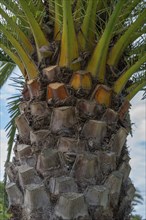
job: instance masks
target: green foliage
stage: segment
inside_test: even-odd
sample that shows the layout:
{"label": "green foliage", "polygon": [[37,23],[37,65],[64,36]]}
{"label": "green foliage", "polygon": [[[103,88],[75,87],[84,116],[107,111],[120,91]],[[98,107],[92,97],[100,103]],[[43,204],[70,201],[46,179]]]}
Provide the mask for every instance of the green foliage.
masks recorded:
{"label": "green foliage", "polygon": [[7,132],[8,143],[8,147],[7,151],[8,151],[6,162],[9,162],[11,154],[13,144],[16,131],[15,118],[20,114],[19,109],[19,104],[22,97],[21,96],[21,92],[24,86],[24,81],[22,77],[17,75],[15,77],[11,78],[12,82],[13,82],[12,85],[19,93],[12,96],[8,98],[8,102],[7,106],[8,108],[8,112],[10,116],[10,120],[8,124],[7,124],[5,128]]}
{"label": "green foliage", "polygon": [[5,62],[6,61],[2,61],[0,64],[0,88],[4,85],[11,74],[15,67],[15,64],[7,61]]}
{"label": "green foliage", "polygon": [[134,215],[129,219],[132,220],[142,220],[142,216],[138,215]]}
{"label": "green foliage", "polygon": [[14,65],[14,63],[8,55],[2,50],[0,50],[0,62],[4,62],[13,63]]}
{"label": "green foliage", "polygon": [[[139,204],[143,204],[143,199],[142,195],[141,195],[139,190],[137,188],[132,202],[132,212],[134,213],[135,211],[135,206],[137,206]],[[131,218],[129,219],[132,220],[142,220],[142,216],[138,215],[139,214],[132,214]]]}
{"label": "green foliage", "polygon": [[3,220],[8,220],[10,217],[9,213],[8,215],[6,208],[7,209],[6,205],[4,201],[4,183],[0,181],[0,219]]}
{"label": "green foliage", "polygon": [[0,202],[4,201],[3,200],[3,196],[4,186],[3,182],[0,181]]}
{"label": "green foliage", "polygon": [[65,66],[70,67],[75,70],[80,69],[80,67],[79,63],[74,63],[73,61],[79,57],[79,53],[78,48],[77,39],[74,26],[72,13],[71,4],[71,0],[65,1],[67,0],[63,0],[62,2],[63,8],[63,26],[61,44],[61,51],[59,65],[61,66]]}
{"label": "green foliage", "polygon": [[116,4],[113,12],[110,16],[108,21],[106,25],[102,35],[98,42],[96,47],[90,60],[87,67],[87,70],[92,73],[92,75],[98,79],[101,83],[104,83],[105,79],[106,65],[107,60],[107,56],[111,39],[113,34],[114,29],[117,22],[118,21],[121,10],[122,9],[124,4],[124,0],[121,0]]}
{"label": "green foliage", "polygon": [[139,190],[137,188],[136,190],[132,204],[133,208],[133,210],[135,206],[139,204],[143,204],[143,199],[142,195],[141,195]]}
{"label": "green foliage", "polygon": [[0,13],[3,18],[1,21],[2,24],[5,24],[5,26],[7,29],[8,30],[9,30],[11,26],[12,26],[14,30],[12,34],[17,38],[19,35],[19,39],[22,45],[25,45],[25,47],[28,52],[28,53],[32,53],[33,49],[33,48],[29,40],[26,35],[21,29],[17,23],[17,18],[16,20],[14,16],[9,16],[1,6],[0,8]]}
{"label": "green foliage", "polygon": [[0,88],[2,87],[9,77],[14,69],[16,65],[15,64],[11,59],[4,51],[0,50]]}

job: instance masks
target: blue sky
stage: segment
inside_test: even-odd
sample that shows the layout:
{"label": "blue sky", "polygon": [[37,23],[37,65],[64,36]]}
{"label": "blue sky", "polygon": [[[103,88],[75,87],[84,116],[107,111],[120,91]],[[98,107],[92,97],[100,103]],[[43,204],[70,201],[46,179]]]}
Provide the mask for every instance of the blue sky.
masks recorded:
{"label": "blue sky", "polygon": [[[146,101],[142,100],[141,101],[142,93],[140,93],[131,101],[132,107],[130,112],[131,114],[131,120],[133,124],[134,122],[133,129],[133,136],[132,138],[129,134],[128,140],[128,144],[130,152],[131,161],[130,162],[132,168],[131,175],[130,175],[132,180],[133,180],[135,187],[139,189],[144,199],[144,201],[143,205],[138,205],[136,208],[136,213],[139,214],[145,218],[146,218],[146,206],[145,208],[146,200],[146,134]],[[0,91],[0,180],[4,179],[3,178],[4,163],[6,158],[7,150],[7,142],[6,133],[4,129],[5,126],[9,120],[7,109],[6,107],[7,103],[7,97],[11,96],[11,95],[15,94],[15,90],[13,87],[9,86],[10,81],[8,81],[4,87]],[[18,73],[18,69],[14,70]]]}

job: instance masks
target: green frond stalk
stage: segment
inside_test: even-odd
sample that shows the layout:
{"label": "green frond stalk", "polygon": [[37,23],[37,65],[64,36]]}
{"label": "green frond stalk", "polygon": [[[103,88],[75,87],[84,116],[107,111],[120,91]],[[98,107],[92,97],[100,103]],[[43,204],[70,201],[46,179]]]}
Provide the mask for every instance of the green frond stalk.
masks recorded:
{"label": "green frond stalk", "polygon": [[43,4],[41,0],[34,1],[30,0],[32,1],[28,0],[24,0],[26,1],[28,5],[31,10],[32,13],[39,24],[43,23],[42,22],[43,16],[44,18],[45,9]]}
{"label": "green frond stalk", "polygon": [[19,57],[8,48],[4,45],[5,44],[0,43],[0,48],[2,48],[9,56],[19,68],[24,77],[25,78],[26,78],[26,74],[24,66]]}
{"label": "green frond stalk", "polygon": [[146,86],[146,79],[139,82],[136,82],[131,89],[131,90],[127,96],[124,98],[127,99],[129,102],[132,98],[133,100],[133,98],[140,90]]}
{"label": "green frond stalk", "polygon": [[67,0],[63,0],[62,2],[63,8],[63,31],[61,41],[61,51],[59,63],[59,66],[66,66],[71,68],[75,70],[80,69],[80,65],[77,61],[76,63],[75,61],[79,56],[77,40],[74,26],[72,14],[71,5],[71,0],[65,1]]}
{"label": "green frond stalk", "polygon": [[117,23],[118,17],[122,8],[124,4],[125,0],[120,0],[122,1],[118,1],[112,14],[110,17],[108,22],[106,26],[103,34],[100,39],[88,64],[87,69],[90,73],[91,71],[92,76],[98,78],[98,80],[102,83],[104,82],[106,67],[106,60],[109,46],[112,35],[114,28],[115,24]]}
{"label": "green frond stalk", "polygon": [[139,58],[137,62],[133,65],[125,72],[120,76],[114,84],[113,89],[113,90],[116,94],[120,94],[123,89],[125,86],[127,82],[134,73],[139,69],[142,64],[146,62],[146,53],[140,58]]}
{"label": "green frond stalk", "polygon": [[139,16],[136,21],[132,24],[130,26],[126,31],[116,43],[109,53],[109,57],[107,63],[111,66],[115,66],[117,65],[122,54],[126,47],[139,36],[141,35],[141,32],[139,32],[139,35],[135,34],[135,33],[145,22],[145,20],[146,8]]}
{"label": "green frond stalk", "polygon": [[20,0],[20,3],[23,10],[29,23],[31,29],[33,34],[33,36],[35,40],[37,51],[38,57],[38,61],[41,61],[42,57],[41,58],[41,54],[39,50],[42,46],[49,46],[49,43],[42,30],[41,29],[40,25],[38,24],[37,20],[36,20],[31,12],[30,8],[28,7],[27,2],[23,1],[25,0]]}
{"label": "green frond stalk", "polygon": [[0,9],[0,12],[1,16],[5,19],[7,23],[7,27],[10,28],[8,27],[13,27],[13,34],[17,34],[19,42],[23,45],[28,53],[28,54],[32,54],[34,50],[32,45],[29,40],[26,36],[21,30],[17,24],[13,21],[12,17],[9,17],[8,14],[3,11],[1,7]]}
{"label": "green frond stalk", "polygon": [[78,35],[78,39],[81,50],[91,50],[93,48],[95,39],[95,35],[96,21],[96,15],[97,5],[99,1],[100,0],[94,1],[95,0],[90,0],[88,3],[84,19],[80,29],[80,31]]}
{"label": "green frond stalk", "polygon": [[17,40],[5,29],[3,25],[0,25],[0,27],[2,31],[2,32],[7,38],[16,50],[19,55],[20,58],[25,67],[29,79],[33,79],[37,77],[38,75],[38,70],[34,62],[33,61],[24,50]]}
{"label": "green frond stalk", "polygon": [[54,40],[61,40],[61,32],[62,18],[63,20],[62,15],[63,17],[62,10],[62,0],[56,0],[55,3],[55,17],[54,32]]}

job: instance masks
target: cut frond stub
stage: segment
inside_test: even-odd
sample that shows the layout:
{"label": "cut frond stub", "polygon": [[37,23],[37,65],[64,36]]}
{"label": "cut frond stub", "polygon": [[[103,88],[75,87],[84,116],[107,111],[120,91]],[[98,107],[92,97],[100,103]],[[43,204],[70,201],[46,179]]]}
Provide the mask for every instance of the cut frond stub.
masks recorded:
{"label": "cut frond stub", "polygon": [[52,102],[52,100],[56,101],[63,100],[67,98],[69,96],[66,88],[64,84],[63,83],[59,83],[58,82],[54,83],[50,83],[47,88],[47,100],[49,101],[51,100]]}
{"label": "cut frond stub", "polygon": [[97,85],[92,95],[91,99],[97,100],[96,101],[97,103],[103,105],[107,106],[105,107],[110,107],[111,104],[112,92],[111,88],[108,87],[104,85],[100,84],[101,85]]}
{"label": "cut frond stub", "polygon": [[70,84],[75,90],[83,89],[86,90],[90,90],[92,87],[92,81],[90,73],[86,71],[78,71],[74,73],[71,79]]}
{"label": "cut frond stub", "polygon": [[29,92],[31,98],[38,97],[40,94],[40,84],[38,80],[39,79],[32,79],[34,80],[29,80],[27,83],[28,88]]}

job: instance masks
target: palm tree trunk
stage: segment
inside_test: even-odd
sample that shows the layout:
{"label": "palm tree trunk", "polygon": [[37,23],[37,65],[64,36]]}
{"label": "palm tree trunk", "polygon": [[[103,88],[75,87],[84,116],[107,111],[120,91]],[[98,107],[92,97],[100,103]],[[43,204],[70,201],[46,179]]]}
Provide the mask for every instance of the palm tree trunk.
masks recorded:
{"label": "palm tree trunk", "polygon": [[[14,214],[11,219],[34,220],[96,220],[126,220],[130,219],[131,205],[131,201],[134,195],[135,189],[129,177],[130,170],[129,159],[130,159],[126,145],[126,140],[130,124],[123,113],[123,107],[120,109],[120,99],[116,106],[113,102],[110,109],[97,103],[94,99],[90,99],[90,93],[84,90],[74,94],[68,85],[70,79],[63,77],[66,81],[66,86],[60,75],[65,70],[54,66],[55,70],[49,68],[42,71],[42,75],[37,83],[36,87],[34,81],[28,84],[30,100],[28,98],[28,91],[25,90],[24,99],[19,105],[21,114],[16,120],[16,124],[19,132],[14,149],[15,156],[11,162],[7,164],[6,171],[10,181],[6,186],[9,202],[9,210]],[[59,81],[56,83],[56,74]]]}

